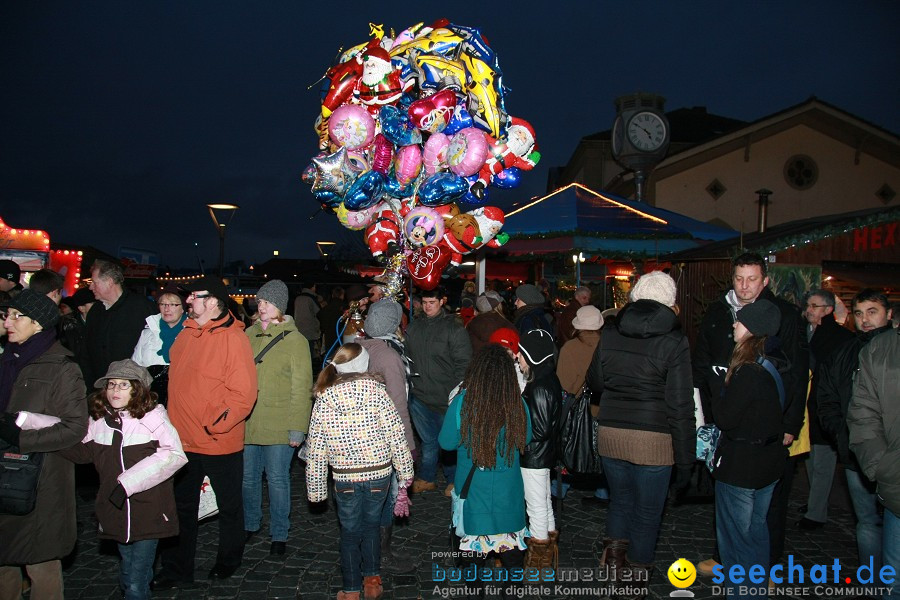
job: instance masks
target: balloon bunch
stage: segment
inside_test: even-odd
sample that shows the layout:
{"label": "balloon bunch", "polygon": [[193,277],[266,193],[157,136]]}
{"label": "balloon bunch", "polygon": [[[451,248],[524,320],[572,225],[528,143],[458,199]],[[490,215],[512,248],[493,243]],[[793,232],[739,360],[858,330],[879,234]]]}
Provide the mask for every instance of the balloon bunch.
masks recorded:
{"label": "balloon bunch", "polygon": [[[540,159],[532,126],[526,120],[508,116],[497,56],[477,29],[455,25],[444,19],[426,27],[421,23],[388,37],[380,26],[372,25],[371,39],[344,52],[328,70],[321,91],[321,112],[316,121],[320,152],[302,174],[322,207],[335,213],[340,223],[351,230],[363,230],[371,255],[385,262],[391,290],[399,292],[404,270],[421,289],[434,289],[448,264],[459,265],[462,256],[486,245],[498,248],[509,238],[501,231],[505,214],[498,207],[484,206],[491,185],[504,190],[520,185],[522,172],[532,169]],[[475,206],[464,213],[458,203]]]}

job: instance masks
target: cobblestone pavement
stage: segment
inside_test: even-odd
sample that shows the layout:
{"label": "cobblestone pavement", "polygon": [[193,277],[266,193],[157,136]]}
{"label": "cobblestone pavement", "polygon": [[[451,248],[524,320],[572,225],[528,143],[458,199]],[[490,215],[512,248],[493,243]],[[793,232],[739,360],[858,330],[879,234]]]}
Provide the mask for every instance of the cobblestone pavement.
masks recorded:
{"label": "cobblestone pavement", "polygon": [[[217,539],[217,524],[215,518],[202,522],[198,541],[196,581],[193,587],[159,592],[153,597],[175,599],[281,599],[332,600],[341,588],[336,512],[331,501],[324,511],[312,512],[304,497],[303,464],[295,461],[292,471],[294,505],[287,554],[282,557],[270,557],[266,510],[262,531],[246,549],[242,568],[229,580],[210,582],[205,577],[214,562]],[[385,599],[453,598],[472,597],[462,588],[434,582],[433,569],[450,567],[450,560],[440,554],[449,550],[448,534],[449,500],[438,491],[414,496],[410,521],[394,528],[395,551],[415,562],[417,569],[407,576],[384,576]],[[120,599],[117,583],[118,556],[115,545],[98,541],[93,513],[94,488],[82,485],[78,491],[79,540],[76,553],[63,564],[67,599]],[[809,567],[815,564],[832,564],[839,557],[843,575],[854,575],[857,564],[852,511],[848,510],[845,491],[832,494],[832,507],[826,527],[812,532],[800,532],[793,524],[801,516],[796,509],[806,500],[805,475],[800,468],[792,500],[785,554],[793,554],[795,562]],[[651,580],[651,598],[666,598],[674,590],[664,574],[670,564],[681,556],[694,563],[709,557],[713,547],[712,504],[667,505],[656,553],[656,571]],[[591,494],[591,490],[573,488],[569,492],[557,521],[560,528],[560,567],[595,567],[600,551],[606,507],[584,506],[580,499]],[[522,597],[550,599],[600,597],[604,595],[583,595],[556,589],[556,584],[542,584],[547,589]],[[710,579],[699,578],[690,588],[697,599],[719,597]],[[843,475],[836,476],[836,491],[843,481]],[[773,597],[794,597],[782,592]],[[811,594],[802,597],[827,597]]]}

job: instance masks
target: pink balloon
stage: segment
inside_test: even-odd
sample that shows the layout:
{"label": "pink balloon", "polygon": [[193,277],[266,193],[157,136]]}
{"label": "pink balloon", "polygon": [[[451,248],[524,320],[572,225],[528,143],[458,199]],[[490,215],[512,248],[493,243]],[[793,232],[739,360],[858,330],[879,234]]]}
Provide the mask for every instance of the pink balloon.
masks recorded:
{"label": "pink balloon", "polygon": [[400,184],[405,186],[411,182],[419,175],[422,165],[422,158],[421,151],[418,145],[414,144],[401,147],[398,151],[394,160],[395,178]]}
{"label": "pink balloon", "polygon": [[372,143],[375,136],[375,122],[366,109],[358,105],[344,104],[336,109],[328,121],[328,129],[331,140],[338,146],[345,147],[349,150],[365,147]]}
{"label": "pink balloon", "polygon": [[413,102],[408,109],[408,113],[413,123],[418,129],[432,133],[443,131],[446,127],[453,115],[457,100],[455,92],[449,88],[430,96]]}
{"label": "pink balloon", "polygon": [[447,169],[447,150],[450,143],[450,138],[446,135],[442,133],[433,133],[424,144],[423,157],[423,162],[425,173],[430,176],[436,173]]}
{"label": "pink balloon", "polygon": [[458,132],[451,139],[447,151],[447,161],[452,172],[463,177],[467,177],[478,172],[488,155],[489,148],[483,132],[477,128],[469,127]]}
{"label": "pink balloon", "polygon": [[393,146],[383,134],[379,133],[374,138],[374,150],[371,169],[386,174],[390,167],[393,157]]}

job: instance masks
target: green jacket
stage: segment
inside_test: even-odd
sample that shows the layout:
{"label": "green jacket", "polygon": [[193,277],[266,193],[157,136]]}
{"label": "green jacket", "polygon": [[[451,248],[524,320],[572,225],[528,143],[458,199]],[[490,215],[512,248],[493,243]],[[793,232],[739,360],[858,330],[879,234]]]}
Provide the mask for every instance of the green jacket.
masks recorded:
{"label": "green jacket", "polygon": [[307,432],[312,408],[312,368],[308,341],[298,330],[293,320],[287,315],[283,323],[271,323],[264,331],[258,322],[246,330],[254,358],[281,332],[290,332],[270,350],[256,366],[258,383],[258,398],[255,406],[247,421],[245,431],[245,444],[264,445],[288,444],[290,430]]}
{"label": "green jacket", "polygon": [[[498,443],[497,460],[494,469],[476,469],[463,507],[465,532],[470,535],[485,535],[517,532],[525,527],[525,513],[524,488],[520,465],[520,454],[514,454],[512,466],[507,466],[505,457],[501,457]],[[463,389],[453,400],[446,414],[439,436],[439,445],[445,450],[457,450],[457,465],[454,484],[456,492],[461,492],[473,464],[468,448],[462,445],[460,432],[461,412],[466,393]],[[523,399],[523,407],[526,417],[526,445],[532,438],[530,413]],[[501,440],[505,432],[505,427],[500,434]]]}

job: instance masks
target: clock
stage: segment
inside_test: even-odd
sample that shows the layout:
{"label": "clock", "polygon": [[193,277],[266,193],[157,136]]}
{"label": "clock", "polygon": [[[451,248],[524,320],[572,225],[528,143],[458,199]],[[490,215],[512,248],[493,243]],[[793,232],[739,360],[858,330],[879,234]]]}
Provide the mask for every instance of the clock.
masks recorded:
{"label": "clock", "polygon": [[617,157],[622,152],[624,141],[624,128],[622,116],[617,116],[614,122],[611,134],[611,148],[613,155]]}
{"label": "clock", "polygon": [[635,114],[629,121],[626,128],[626,134],[629,141],[637,150],[645,152],[653,152],[659,149],[665,144],[667,137],[667,126],[663,118],[655,112],[643,111]]}

